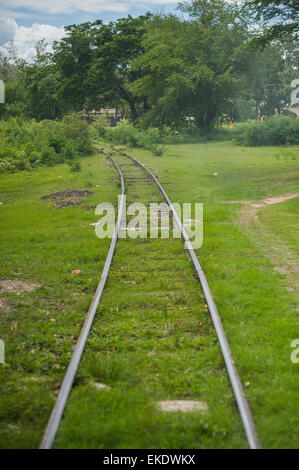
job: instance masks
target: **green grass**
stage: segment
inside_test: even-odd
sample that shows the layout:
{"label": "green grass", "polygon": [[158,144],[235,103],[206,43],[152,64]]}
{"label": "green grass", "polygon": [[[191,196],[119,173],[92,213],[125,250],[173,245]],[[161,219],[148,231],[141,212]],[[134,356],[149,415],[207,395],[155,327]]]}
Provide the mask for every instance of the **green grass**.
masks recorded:
{"label": "green grass", "polygon": [[[108,281],[55,445],[68,448],[243,448],[247,445],[212,324],[197,280],[181,240],[128,240],[119,240]],[[246,226],[240,223],[241,204],[224,204],[219,201],[251,200],[298,191],[298,148],[292,147],[292,157],[276,158],[277,149],[269,147],[255,149],[210,142],[212,143],[169,146],[163,157],[153,157],[149,152],[139,149],[130,151],[154,171],[174,202],[204,202],[204,243],[198,254],[219,310],[242,382],[251,382],[246,391],[262,446],[267,448],[298,447],[299,432],[298,391],[299,366],[290,362],[290,342],[299,336],[297,294],[287,290],[286,277],[274,271],[272,262]],[[1,293],[1,297],[9,298],[13,310],[0,314],[1,337],[6,343],[6,367],[1,366],[0,447],[37,447],[39,443],[65,369],[101,272],[109,244],[108,240],[98,240],[89,224],[97,220],[93,210],[85,211],[80,206],[56,210],[51,200],[38,200],[42,195],[65,189],[88,189],[95,192],[85,200],[91,206],[103,201],[116,202],[119,188],[116,172],[102,155],[83,160],[81,173],[74,174],[65,166],[0,177],[1,279],[20,279],[38,282],[42,287],[33,292],[20,295]],[[260,223],[296,253],[295,217],[296,199],[264,208],[260,211]],[[160,413],[155,405],[158,399],[196,399],[208,402],[209,411],[202,413]],[[152,187],[141,182],[127,187],[129,201],[160,201],[160,194]],[[111,386],[110,390],[97,391],[91,382],[100,382]],[[82,269],[79,277],[69,276],[72,269]]]}
{"label": "green grass", "polygon": [[[65,164],[49,169],[43,169],[11,175],[0,175],[1,196],[0,201],[4,203],[0,207],[1,252],[0,279],[17,279],[37,282],[42,286],[34,292],[19,295],[0,291],[0,296],[10,300],[10,311],[0,311],[0,323],[1,339],[5,341],[6,353],[6,366],[0,365],[0,388],[1,392],[0,411],[0,447],[37,447],[57,390],[71,353],[71,347],[75,342],[99,278],[109,244],[108,239],[101,242],[95,237],[91,223],[97,220],[93,210],[83,210],[86,205],[94,206],[103,200],[116,201],[117,187],[117,178],[98,156],[85,159],[82,173],[74,175]],[[53,208],[54,200],[38,200],[41,196],[67,189],[88,189],[94,192],[81,206],[59,209]],[[79,269],[83,272],[77,278],[69,275],[73,269]]]}
{"label": "green grass", "polygon": [[299,198],[295,198],[284,202],[261,209],[260,220],[264,224],[286,244],[298,257],[299,253],[298,232],[299,224],[298,215],[299,209]]}
{"label": "green grass", "polygon": [[[56,443],[56,447],[103,448],[167,447],[172,448],[199,447],[242,447],[246,445],[233,397],[223,366],[223,362],[215,334],[197,281],[194,277],[191,261],[187,257],[181,240],[128,239],[119,241],[109,280],[77,378],[78,388],[75,389]],[[210,411],[206,413],[191,413],[187,415],[162,413],[157,410],[155,403],[160,399],[199,399],[208,403]],[[148,202],[153,200],[162,201],[161,197],[152,183],[145,185],[143,180],[127,187],[127,202]],[[89,382],[101,382],[111,387],[111,392],[95,392]],[[128,174],[143,178],[142,169],[131,169],[123,168]],[[125,163],[128,159],[117,157],[118,162]]]}
{"label": "green grass", "polygon": [[[299,427],[299,414],[297,407],[298,392],[297,387],[299,368],[290,362],[290,341],[299,337],[298,316],[298,294],[286,291],[286,278],[274,271],[272,263],[258,245],[254,243],[247,228],[239,224],[240,205],[219,204],[219,201],[256,199],[298,191],[298,161],[292,158],[281,161],[275,158],[276,148],[262,148],[258,149],[242,148],[226,143],[171,146],[164,158],[152,158],[144,151],[134,151],[134,155],[158,173],[161,183],[168,183],[167,191],[173,202],[196,201],[204,203],[204,243],[198,253],[216,301],[242,381],[250,381],[250,386],[246,391],[253,413],[261,442],[264,447],[298,447]],[[294,222],[291,217],[286,221],[285,231],[293,229]],[[298,147],[293,147],[293,151],[298,159]],[[297,235],[293,234],[286,242]],[[273,206],[263,210],[272,210]]]}

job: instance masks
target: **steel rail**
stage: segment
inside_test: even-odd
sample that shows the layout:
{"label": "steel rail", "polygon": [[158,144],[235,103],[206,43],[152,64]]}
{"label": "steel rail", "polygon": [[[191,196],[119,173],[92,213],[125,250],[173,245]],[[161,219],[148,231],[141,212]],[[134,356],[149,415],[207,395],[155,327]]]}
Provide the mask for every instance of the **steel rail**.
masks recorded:
{"label": "steel rail", "polygon": [[121,189],[122,193],[120,199],[118,216],[115,228],[101,277],[82,328],[82,329],[69,364],[60,389],[54,406],[51,413],[41,444],[39,449],[50,449],[54,441],[64,410],[82,355],[96,312],[99,303],[106,283],[113,256],[118,236],[124,207],[125,195],[125,188],[123,175],[118,165],[112,157],[110,157],[118,171],[121,181]]}
{"label": "steel rail", "polygon": [[[237,404],[249,446],[252,449],[260,449],[261,447],[257,435],[254,422],[248,402],[245,395],[239,375],[235,366],[230,347],[223,328],[222,322],[215,303],[206,277],[193,248],[189,238],[173,205],[162,186],[155,175],[144,165],[132,156],[124,152],[119,153],[128,157],[145,170],[151,177],[158,187],[166,202],[170,208],[174,218],[182,234],[185,241],[185,245],[188,250],[199,278],[207,303],[219,342]],[[112,149],[116,152],[118,150]]]}

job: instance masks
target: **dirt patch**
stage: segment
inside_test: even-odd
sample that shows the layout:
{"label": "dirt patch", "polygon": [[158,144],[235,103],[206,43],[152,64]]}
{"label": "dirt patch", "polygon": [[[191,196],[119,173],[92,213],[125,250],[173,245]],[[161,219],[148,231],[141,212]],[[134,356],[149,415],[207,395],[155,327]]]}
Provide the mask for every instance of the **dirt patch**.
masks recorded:
{"label": "dirt patch", "polygon": [[[84,202],[80,199],[83,197],[89,196],[89,195],[93,194],[93,192],[86,190],[67,190],[69,191],[65,191],[54,193],[49,195],[43,196],[39,199],[43,200],[46,199],[51,199],[55,201],[54,206],[54,207],[59,208],[63,208],[69,206],[73,206],[80,205]],[[85,208],[88,207],[89,206],[85,206]]]}
{"label": "dirt patch", "polygon": [[221,203],[232,204],[243,204],[240,214],[240,223],[249,231],[255,242],[262,250],[274,266],[274,270],[287,278],[289,285],[285,288],[290,291],[297,291],[299,287],[299,263],[298,256],[290,250],[280,238],[269,230],[259,221],[258,214],[259,209],[275,204],[284,202],[299,196],[299,192],[270,197],[257,201],[220,201]]}
{"label": "dirt patch", "polygon": [[276,196],[270,197],[260,201],[260,202],[252,204],[254,207],[258,208],[274,204],[283,202],[287,200],[295,198],[299,196],[299,192],[295,193],[291,193],[286,195],[279,196]]}
{"label": "dirt patch", "polygon": [[244,200],[218,201],[223,204],[241,204],[245,205],[245,209],[243,212],[242,222],[246,225],[250,222],[252,218],[257,220],[257,215],[258,209],[265,207],[269,205],[285,202],[287,200],[295,198],[299,196],[299,192],[294,193],[290,193],[285,195],[269,197],[261,200],[260,201]]}
{"label": "dirt patch", "polygon": [[4,298],[0,298],[0,311],[3,310],[1,311],[7,312],[11,310],[10,302],[9,299]]}
{"label": "dirt patch", "polygon": [[36,283],[31,283],[18,280],[0,280],[0,289],[1,289],[5,292],[11,293],[15,293],[30,292],[40,287],[40,285]]}
{"label": "dirt patch", "polygon": [[48,199],[46,198],[55,199],[59,199],[63,197],[80,197],[87,196],[93,194],[93,192],[86,190],[67,190],[69,191],[64,191],[55,193],[41,197],[40,199]]}
{"label": "dirt patch", "polygon": [[250,204],[253,202],[249,200],[230,200],[228,201],[219,201],[219,203],[224,204]]}

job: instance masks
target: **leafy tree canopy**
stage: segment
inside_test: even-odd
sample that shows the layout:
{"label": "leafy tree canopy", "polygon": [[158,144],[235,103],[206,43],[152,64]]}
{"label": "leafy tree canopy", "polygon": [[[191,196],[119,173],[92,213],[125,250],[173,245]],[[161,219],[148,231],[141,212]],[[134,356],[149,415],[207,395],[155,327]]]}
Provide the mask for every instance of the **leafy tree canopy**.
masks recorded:
{"label": "leafy tree canopy", "polygon": [[140,71],[131,69],[130,64],[131,60],[142,52],[141,39],[145,30],[145,25],[151,15],[147,14],[136,18],[129,16],[110,23],[106,25],[100,20],[66,27],[67,36],[54,45],[54,59],[62,78],[59,88],[59,95],[79,109],[91,109],[106,106],[116,105],[124,102],[128,107],[133,121],[137,118],[139,111],[139,106],[142,101],[143,97],[138,98],[131,93],[131,83],[140,76]]}
{"label": "leafy tree canopy", "polygon": [[196,120],[197,124],[203,127],[210,127],[214,121],[223,111],[228,102],[233,98],[236,88],[236,81],[235,70],[237,66],[239,51],[247,37],[247,27],[242,14],[233,6],[217,0],[201,0],[196,2],[181,4],[181,10],[190,13],[192,20],[181,20],[174,15],[156,16],[147,24],[147,31],[142,42],[145,52],[134,61],[133,68],[141,68],[145,71],[143,76],[134,83],[134,90],[137,96],[147,93],[151,109],[146,116],[147,120],[154,122],[158,125],[179,122],[191,116]]}
{"label": "leafy tree canopy", "polygon": [[299,4],[298,0],[248,0],[246,4],[251,10],[257,20],[261,21],[266,27],[256,42],[259,45],[265,45],[273,40],[298,40],[299,26]]}

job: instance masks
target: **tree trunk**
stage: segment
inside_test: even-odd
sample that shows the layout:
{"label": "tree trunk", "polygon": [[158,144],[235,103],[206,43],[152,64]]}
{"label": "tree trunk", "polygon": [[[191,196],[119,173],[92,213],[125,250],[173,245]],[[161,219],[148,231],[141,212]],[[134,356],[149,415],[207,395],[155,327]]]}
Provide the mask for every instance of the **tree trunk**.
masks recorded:
{"label": "tree trunk", "polygon": [[129,103],[130,109],[130,113],[131,119],[132,121],[136,121],[137,117],[138,119],[138,115],[135,105],[135,103],[131,102]]}
{"label": "tree trunk", "polygon": [[143,101],[143,111],[144,113],[150,110],[151,108],[151,107],[148,103],[148,99],[146,96]]}
{"label": "tree trunk", "polygon": [[124,88],[120,87],[119,89],[120,95],[124,101],[125,101],[128,103],[130,110],[130,116],[132,121],[135,121],[138,117],[138,113],[136,108],[135,101],[134,97],[127,91]]}

